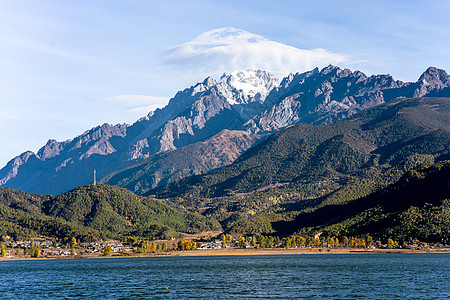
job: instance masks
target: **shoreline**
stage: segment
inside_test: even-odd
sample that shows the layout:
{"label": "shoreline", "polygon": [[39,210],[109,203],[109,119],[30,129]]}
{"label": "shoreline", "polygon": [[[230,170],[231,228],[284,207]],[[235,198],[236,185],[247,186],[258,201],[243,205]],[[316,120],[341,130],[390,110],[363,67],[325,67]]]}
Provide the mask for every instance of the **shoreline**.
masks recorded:
{"label": "shoreline", "polygon": [[292,255],[325,254],[375,254],[398,253],[450,253],[450,248],[418,250],[410,249],[369,249],[329,248],[295,248],[291,249],[275,248],[267,248],[265,249],[216,249],[177,251],[171,251],[159,253],[137,253],[115,254],[106,256],[102,255],[92,255],[86,254],[74,256],[44,256],[33,258],[29,255],[25,256],[18,256],[0,257],[0,261],[37,260],[72,259],[110,258],[167,257],[212,256],[249,256],[272,255]]}

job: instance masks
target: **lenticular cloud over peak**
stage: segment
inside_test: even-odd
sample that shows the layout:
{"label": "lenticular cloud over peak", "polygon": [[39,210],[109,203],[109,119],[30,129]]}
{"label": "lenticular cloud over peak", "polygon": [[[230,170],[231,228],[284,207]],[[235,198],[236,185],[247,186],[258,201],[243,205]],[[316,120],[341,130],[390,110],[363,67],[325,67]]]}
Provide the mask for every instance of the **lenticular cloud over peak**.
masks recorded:
{"label": "lenticular cloud over peak", "polygon": [[292,72],[303,72],[316,67],[323,67],[330,64],[338,64],[348,62],[348,56],[331,52],[324,49],[318,49],[304,50],[273,41],[261,36],[243,30],[230,27],[227,27],[204,32],[191,41],[172,47],[165,52],[163,58],[164,64],[171,66],[183,72],[215,74],[251,68],[266,70],[282,76]]}
{"label": "lenticular cloud over peak", "polygon": [[216,29],[201,34],[196,38],[192,41],[185,44],[190,44],[197,45],[201,44],[214,46],[215,45],[230,45],[237,44],[254,43],[263,42],[268,40],[261,36],[253,34],[244,30],[229,27],[224,28]]}

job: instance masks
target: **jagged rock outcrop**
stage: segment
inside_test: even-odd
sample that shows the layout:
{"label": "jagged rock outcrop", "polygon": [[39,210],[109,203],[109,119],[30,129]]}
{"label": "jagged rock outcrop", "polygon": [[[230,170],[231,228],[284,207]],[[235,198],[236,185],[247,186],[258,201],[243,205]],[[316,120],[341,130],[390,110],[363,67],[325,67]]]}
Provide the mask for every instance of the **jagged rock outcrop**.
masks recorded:
{"label": "jagged rock outcrop", "polygon": [[144,159],[156,153],[163,151],[173,150],[208,138],[218,133],[224,129],[240,129],[244,123],[261,111],[264,106],[264,100],[271,89],[278,85],[278,79],[268,72],[256,70],[247,70],[224,74],[219,81],[209,77],[202,82],[176,94],[164,109],[158,110],[142,122],[148,123],[142,133],[139,134],[130,147],[130,151],[126,153],[128,158],[139,159]]}
{"label": "jagged rock outcrop", "polygon": [[420,77],[417,83],[415,83],[416,87],[413,94],[414,97],[422,97],[428,94],[433,93],[438,93],[441,91],[450,87],[450,78],[445,70],[438,69],[434,67],[429,67]]}
{"label": "jagged rock outcrop", "polygon": [[91,183],[93,179],[93,170],[98,169],[102,172],[108,173],[114,171],[116,167],[123,168],[126,164],[117,160],[115,165],[111,165],[111,161],[117,158],[118,154],[125,150],[123,140],[126,136],[127,126],[119,124],[114,126],[105,123],[104,125],[96,127],[71,140],[60,142],[54,140],[50,140],[35,154],[29,150],[10,161],[0,172],[1,186],[15,187],[20,188],[25,191],[34,191],[37,193],[49,193],[53,194],[62,192],[83,184]]}
{"label": "jagged rock outcrop", "polygon": [[443,70],[431,67],[424,72],[416,83],[407,83],[395,80],[389,75],[375,75],[368,77],[360,71],[353,72],[347,69],[343,69],[333,66],[328,66],[320,71],[317,69],[304,73],[291,74],[283,79],[279,87],[275,89],[266,97],[274,101],[274,105],[251,120],[245,125],[248,130],[255,133],[260,132],[271,132],[295,123],[326,124],[345,118],[361,110],[387,102],[399,97],[421,97],[429,95],[450,96],[450,91],[445,92],[450,85],[450,76]]}
{"label": "jagged rock outcrop", "polygon": [[17,176],[19,169],[21,166],[26,164],[30,158],[34,159],[38,159],[36,155],[31,151],[27,151],[9,161],[7,165],[1,170],[0,171],[0,186],[4,185]]}

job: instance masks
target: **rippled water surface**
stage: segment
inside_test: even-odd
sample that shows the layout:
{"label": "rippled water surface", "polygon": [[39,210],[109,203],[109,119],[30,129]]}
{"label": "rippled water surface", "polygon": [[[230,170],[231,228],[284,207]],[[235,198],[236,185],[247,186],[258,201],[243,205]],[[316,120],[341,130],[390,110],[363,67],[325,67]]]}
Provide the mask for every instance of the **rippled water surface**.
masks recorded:
{"label": "rippled water surface", "polygon": [[321,255],[230,256],[190,257],[164,257],[56,260],[5,261],[0,263],[0,299],[168,299],[183,299],[187,298],[216,299],[266,298],[281,299],[322,299],[450,299],[450,254],[327,254]]}

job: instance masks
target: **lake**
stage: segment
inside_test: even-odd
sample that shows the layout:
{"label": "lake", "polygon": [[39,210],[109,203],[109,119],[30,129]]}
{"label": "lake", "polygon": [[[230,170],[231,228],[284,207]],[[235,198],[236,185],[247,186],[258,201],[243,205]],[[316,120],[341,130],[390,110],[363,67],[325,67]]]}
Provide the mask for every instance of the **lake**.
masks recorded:
{"label": "lake", "polygon": [[122,258],[12,261],[0,261],[0,299],[184,299],[188,298],[201,299],[246,299],[250,298],[283,299],[450,299],[450,254],[421,254],[393,253],[391,254],[333,254],[299,255],[235,256]]}

